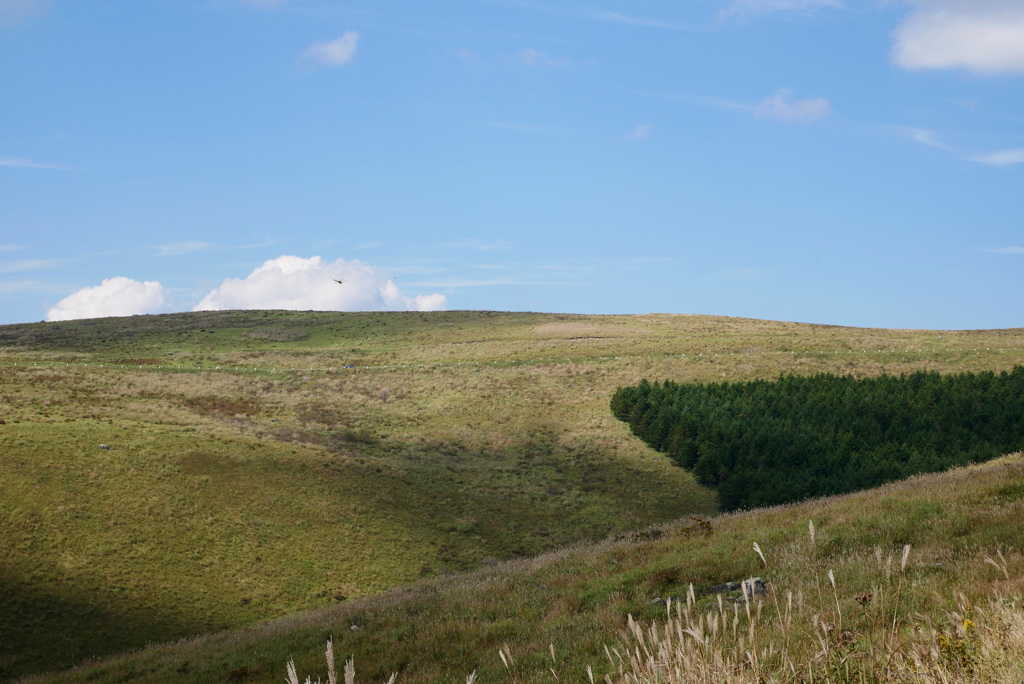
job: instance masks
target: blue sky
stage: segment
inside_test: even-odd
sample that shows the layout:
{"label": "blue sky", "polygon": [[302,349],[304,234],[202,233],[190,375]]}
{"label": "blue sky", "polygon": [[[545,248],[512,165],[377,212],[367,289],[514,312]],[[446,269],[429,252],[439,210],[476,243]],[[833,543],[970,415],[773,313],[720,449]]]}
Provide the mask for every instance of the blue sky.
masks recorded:
{"label": "blue sky", "polygon": [[203,308],[484,309],[603,313],[697,313],[885,327],[977,328],[1024,327],[1024,0],[696,0],[685,3],[656,0],[468,0],[445,2],[274,0],[147,1],[0,0],[0,323]]}

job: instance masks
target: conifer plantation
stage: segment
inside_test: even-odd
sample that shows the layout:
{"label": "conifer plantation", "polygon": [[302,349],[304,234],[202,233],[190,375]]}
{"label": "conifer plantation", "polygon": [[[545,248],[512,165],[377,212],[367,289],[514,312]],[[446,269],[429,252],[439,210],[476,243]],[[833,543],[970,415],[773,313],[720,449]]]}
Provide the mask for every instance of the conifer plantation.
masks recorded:
{"label": "conifer plantation", "polygon": [[865,489],[909,476],[987,460],[1024,448],[1024,366],[1014,366],[1013,371],[947,374],[929,372],[862,378],[825,373],[808,376],[787,375],[773,381],[697,384],[641,381],[637,386],[619,388],[611,402],[612,412],[647,443],[693,473],[700,484],[716,487],[723,507],[729,510],[772,505]]}

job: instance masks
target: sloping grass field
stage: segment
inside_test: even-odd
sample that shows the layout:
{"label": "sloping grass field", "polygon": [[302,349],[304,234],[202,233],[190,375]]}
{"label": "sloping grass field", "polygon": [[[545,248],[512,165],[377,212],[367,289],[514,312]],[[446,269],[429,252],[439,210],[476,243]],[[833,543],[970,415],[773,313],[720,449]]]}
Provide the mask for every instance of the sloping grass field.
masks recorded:
{"label": "sloping grass field", "polygon": [[[764,378],[826,371],[863,376],[919,370],[1007,370],[1024,361],[1022,330],[949,332],[872,330],[695,316],[585,316],[480,312],[406,313],[220,312],[0,327],[0,603],[0,678],[66,667],[86,659],[216,630],[243,629],[92,665],[52,681],[280,681],[288,655],[311,672],[329,634],[372,680],[400,670],[403,680],[461,679],[475,669],[497,679],[496,645],[508,642],[519,660],[517,680],[534,679],[551,642],[577,679],[588,662],[600,671],[601,645],[615,639],[627,612],[652,617],[662,610],[650,598],[759,572],[748,540],[779,552],[797,543],[800,514],[777,511],[717,520],[713,534],[677,533],[679,519],[715,513],[715,495],[635,438],[609,413],[608,402],[615,388],[647,378],[694,382]],[[888,518],[872,503],[873,523],[855,503],[822,517],[814,559],[824,562],[908,543],[964,569],[936,575],[938,593],[985,576],[977,554],[1021,548],[1011,517],[1020,514],[1019,468],[1005,461],[978,471],[987,486],[952,508],[939,500],[961,485],[891,489]],[[661,540],[610,541],[626,531],[669,522]],[[585,540],[603,540],[600,545],[494,566]],[[959,537],[941,533],[928,516],[963,529]],[[314,612],[263,625],[265,620],[315,608]]]}

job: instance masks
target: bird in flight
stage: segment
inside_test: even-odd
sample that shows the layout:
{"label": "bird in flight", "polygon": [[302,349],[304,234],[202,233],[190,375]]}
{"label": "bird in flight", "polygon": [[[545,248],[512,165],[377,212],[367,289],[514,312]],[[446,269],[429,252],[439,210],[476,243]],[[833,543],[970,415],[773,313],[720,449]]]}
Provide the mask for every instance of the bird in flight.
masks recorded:
{"label": "bird in flight", "polygon": [[344,281],[342,280],[334,279],[332,278],[333,281],[339,284],[343,284]]}

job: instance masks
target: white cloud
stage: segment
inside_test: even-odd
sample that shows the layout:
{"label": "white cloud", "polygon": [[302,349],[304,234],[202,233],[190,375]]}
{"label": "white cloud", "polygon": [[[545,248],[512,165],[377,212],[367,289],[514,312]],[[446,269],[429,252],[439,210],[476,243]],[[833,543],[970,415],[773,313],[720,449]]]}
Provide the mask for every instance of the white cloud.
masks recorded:
{"label": "white cloud", "polygon": [[22,249],[25,247],[22,245],[4,244],[0,244],[0,253],[6,252],[17,251]]}
{"label": "white cloud", "polygon": [[[193,310],[258,309],[354,311],[359,310],[407,310],[428,311],[445,309],[446,299],[442,294],[421,295],[414,297],[404,296],[388,275],[376,267],[354,260],[346,262],[342,258],[329,263],[316,256],[307,259],[295,256],[285,255],[265,262],[244,279],[227,279],[198,303]],[[340,285],[335,279],[343,281]]]}
{"label": "white cloud", "polygon": [[825,7],[840,8],[845,6],[838,0],[737,0],[729,11],[736,12],[750,12],[767,13],[779,11],[807,11]]}
{"label": "white cloud", "polygon": [[7,273],[24,271],[29,270],[37,270],[46,268],[50,268],[56,265],[58,261],[52,260],[20,260],[22,261],[9,262],[0,265],[0,273]]}
{"label": "white cloud", "polygon": [[29,17],[45,13],[48,9],[49,4],[47,0],[0,0],[0,27],[12,26]]}
{"label": "white cloud", "polygon": [[1000,167],[1007,166],[1020,163],[1024,163],[1024,148],[1015,148],[995,152],[973,155],[966,158],[970,161],[973,161],[993,166]]}
{"label": "white cloud", "polygon": [[200,251],[214,246],[210,243],[199,241],[188,241],[159,246],[159,256],[167,256],[178,255]]}
{"label": "white cloud", "polygon": [[827,99],[819,97],[814,99],[792,100],[792,90],[787,88],[781,88],[772,95],[761,101],[753,110],[756,117],[771,119],[792,123],[810,123],[821,119],[828,115],[832,112],[831,104]]}
{"label": "white cloud", "polygon": [[125,277],[118,276],[110,279],[104,279],[99,286],[84,288],[64,298],[47,312],[47,320],[54,321],[167,312],[171,310],[169,291],[158,282],[154,281],[139,282]]}
{"label": "white cloud", "polygon": [[987,249],[983,251],[992,253],[1005,254],[1024,254],[1024,247],[1016,246],[1010,246],[1010,247]]}
{"label": "white cloud", "polygon": [[339,66],[349,63],[355,55],[360,34],[355,31],[349,31],[333,41],[316,43],[307,48],[301,55],[300,59],[327,66]]}
{"label": "white cloud", "polygon": [[64,165],[42,163],[34,161],[30,159],[21,157],[15,158],[0,158],[0,166],[4,167],[27,168],[65,170],[72,168]]}
{"label": "white cloud", "polygon": [[940,69],[961,68],[983,74],[1010,73],[1024,73],[1024,4],[1019,0],[914,0],[915,9],[894,32],[895,41],[892,52],[893,63],[906,69]]}
{"label": "white cloud", "polygon": [[649,138],[653,125],[651,124],[641,124],[636,127],[633,132],[625,137],[628,140],[646,140]]}

